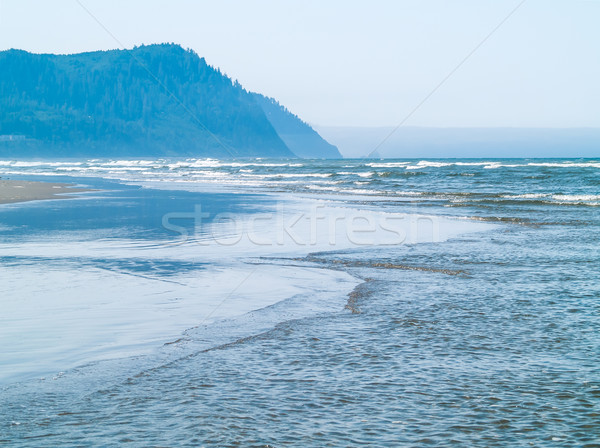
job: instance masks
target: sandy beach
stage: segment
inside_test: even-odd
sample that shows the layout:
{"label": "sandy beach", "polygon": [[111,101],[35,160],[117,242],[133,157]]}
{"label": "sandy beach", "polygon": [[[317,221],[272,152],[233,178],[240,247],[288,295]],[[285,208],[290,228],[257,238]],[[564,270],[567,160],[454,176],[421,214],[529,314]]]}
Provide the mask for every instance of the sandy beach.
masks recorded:
{"label": "sandy beach", "polygon": [[39,182],[25,181],[7,180],[0,179],[0,204],[14,203],[38,200],[53,199],[66,199],[70,197],[62,195],[66,193],[75,193],[89,191],[89,189],[75,188],[71,184]]}
{"label": "sandy beach", "polygon": [[[469,159],[403,160],[232,160],[163,158],[138,160],[0,161],[0,176],[22,181],[42,180],[38,197],[72,197],[76,199],[0,205],[0,439],[13,448],[68,446],[121,446],[126,439],[139,446],[330,445],[386,447],[440,445],[454,439],[459,446],[592,446],[596,437],[600,316],[597,312],[600,205],[597,184],[600,162],[593,160]],[[3,183],[4,197],[24,196],[18,182]],[[92,189],[85,195],[67,185]]]}

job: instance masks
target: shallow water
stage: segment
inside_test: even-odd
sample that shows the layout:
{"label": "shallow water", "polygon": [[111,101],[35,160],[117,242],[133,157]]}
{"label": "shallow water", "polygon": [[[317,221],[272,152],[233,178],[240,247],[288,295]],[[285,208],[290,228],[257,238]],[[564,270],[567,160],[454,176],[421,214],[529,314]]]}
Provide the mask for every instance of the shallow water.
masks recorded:
{"label": "shallow water", "polygon": [[[248,212],[263,212],[269,201],[300,198],[377,212],[408,212],[460,218],[459,222],[495,224],[487,231],[457,232],[438,242],[353,247],[347,246],[280,251],[260,260],[269,267],[318,270],[331,279],[316,288],[327,294],[297,294],[261,310],[188,329],[179,340],[147,355],[89,364],[42,380],[26,381],[3,389],[0,396],[0,442],[12,446],[95,445],[180,446],[600,446],[600,208],[600,163],[591,160],[511,161],[436,160],[428,161],[232,161],[76,162],[82,165],[38,165],[19,168],[9,161],[3,169],[30,175],[56,174],[57,167],[128,167],[161,165],[162,175],[109,173],[131,183],[191,190],[211,189],[204,174],[202,182],[170,183],[190,170],[214,170],[234,192],[251,186],[242,174],[268,176],[251,188],[273,195],[246,199],[234,194],[230,197]],[[270,181],[287,174],[294,184]],[[18,213],[2,224],[15,228]]]}

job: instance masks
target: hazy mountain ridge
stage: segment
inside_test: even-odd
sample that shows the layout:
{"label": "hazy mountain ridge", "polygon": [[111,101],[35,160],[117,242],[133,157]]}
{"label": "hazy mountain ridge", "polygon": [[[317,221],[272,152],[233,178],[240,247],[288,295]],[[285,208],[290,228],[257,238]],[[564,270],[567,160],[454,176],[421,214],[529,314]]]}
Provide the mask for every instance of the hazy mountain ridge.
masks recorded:
{"label": "hazy mountain ridge", "polygon": [[[131,50],[113,50],[68,55],[34,54],[19,50],[0,51],[0,155],[16,157],[39,156],[47,157],[94,156],[144,156],[291,157],[295,155],[278,134],[253,94],[208,64],[194,52],[173,44],[139,46]],[[294,120],[287,116],[278,121]]]}
{"label": "hazy mountain ridge", "polygon": [[297,156],[305,158],[340,158],[342,157],[337,147],[331,144],[324,139],[309,125],[282,105],[275,99],[256,93],[255,98],[282,139],[286,144]]}

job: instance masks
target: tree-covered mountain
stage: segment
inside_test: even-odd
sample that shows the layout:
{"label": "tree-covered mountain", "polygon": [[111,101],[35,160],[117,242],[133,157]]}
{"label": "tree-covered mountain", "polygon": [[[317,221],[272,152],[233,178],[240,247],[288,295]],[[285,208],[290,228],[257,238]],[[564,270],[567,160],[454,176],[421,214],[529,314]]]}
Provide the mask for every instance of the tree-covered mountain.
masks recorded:
{"label": "tree-covered mountain", "polygon": [[262,95],[257,93],[255,97],[259,105],[261,106],[267,117],[287,146],[298,156],[304,158],[340,158],[342,157],[337,147],[329,143],[318,134],[313,128],[274,99]]}
{"label": "tree-covered mountain", "polygon": [[207,63],[192,51],[173,44],[139,46],[131,50],[111,50],[69,55],[33,54],[18,50],[0,51],[0,157],[140,156],[287,157],[295,155],[281,138],[253,94]]}

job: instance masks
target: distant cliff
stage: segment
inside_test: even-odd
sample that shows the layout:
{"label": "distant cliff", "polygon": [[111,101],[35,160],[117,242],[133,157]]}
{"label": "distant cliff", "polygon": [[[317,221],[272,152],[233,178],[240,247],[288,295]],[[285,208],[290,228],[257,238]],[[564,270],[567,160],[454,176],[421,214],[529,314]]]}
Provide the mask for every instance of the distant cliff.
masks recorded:
{"label": "distant cliff", "polygon": [[342,157],[337,147],[329,143],[325,140],[309,125],[281,105],[274,99],[266,97],[260,94],[254,94],[256,100],[279,135],[288,147],[298,156],[304,158],[340,158]]}
{"label": "distant cliff", "polygon": [[132,50],[102,51],[70,55],[34,54],[18,50],[0,51],[0,157],[64,157],[87,156],[100,157],[133,156],[256,157],[295,157],[309,152],[291,150],[291,146],[300,147],[278,132],[294,126],[309,136],[307,142],[322,140],[314,130],[283,108],[266,113],[254,94],[247,91],[193,52],[172,44],[136,47]]}

